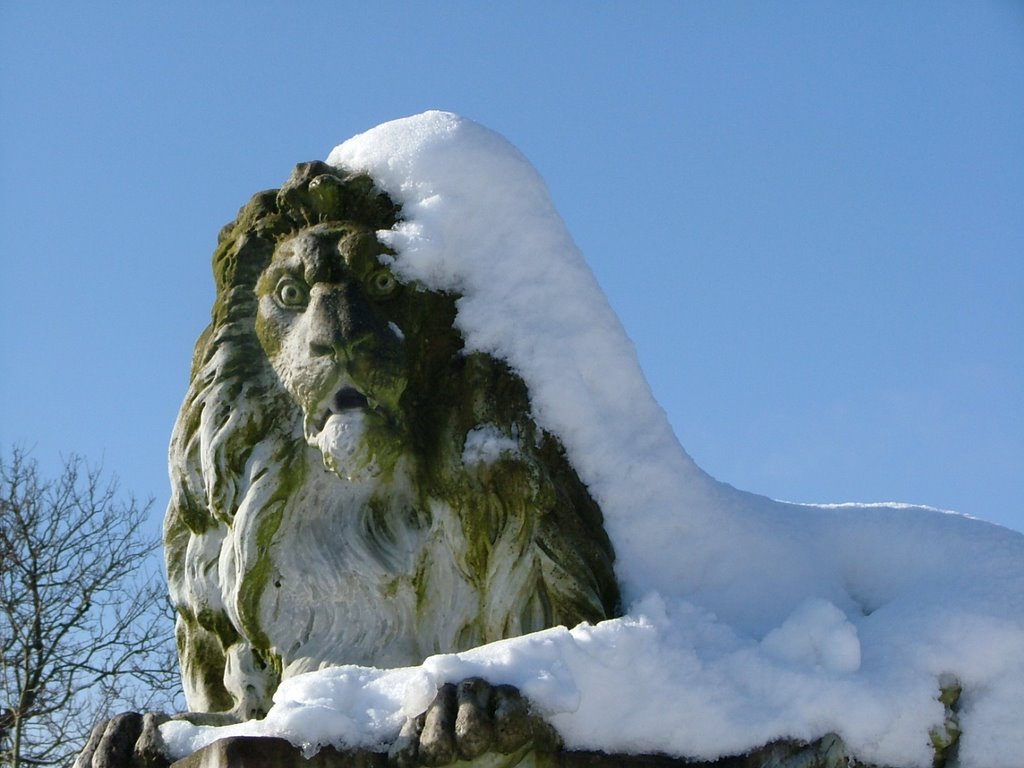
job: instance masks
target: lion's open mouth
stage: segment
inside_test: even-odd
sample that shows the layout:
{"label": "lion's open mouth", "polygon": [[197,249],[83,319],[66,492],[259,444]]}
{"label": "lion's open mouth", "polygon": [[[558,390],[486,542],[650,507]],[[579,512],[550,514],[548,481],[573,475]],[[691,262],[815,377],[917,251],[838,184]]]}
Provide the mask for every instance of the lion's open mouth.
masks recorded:
{"label": "lion's open mouth", "polygon": [[347,410],[367,408],[369,404],[365,395],[352,387],[345,387],[337,392],[329,403],[328,409],[330,414],[338,414]]}
{"label": "lion's open mouth", "polygon": [[326,469],[349,481],[365,480],[374,476],[378,470],[373,454],[370,450],[365,438],[370,425],[368,421],[377,410],[375,401],[350,385],[337,391],[321,408],[316,419],[308,417],[304,420],[304,430],[307,443],[320,451]]}
{"label": "lion's open mouth", "polygon": [[307,417],[305,421],[305,431],[307,439],[315,440],[320,433],[322,433],[329,419],[333,416],[338,416],[353,412],[363,411],[371,407],[369,400],[363,393],[351,386],[346,386],[335,393],[315,417]]}

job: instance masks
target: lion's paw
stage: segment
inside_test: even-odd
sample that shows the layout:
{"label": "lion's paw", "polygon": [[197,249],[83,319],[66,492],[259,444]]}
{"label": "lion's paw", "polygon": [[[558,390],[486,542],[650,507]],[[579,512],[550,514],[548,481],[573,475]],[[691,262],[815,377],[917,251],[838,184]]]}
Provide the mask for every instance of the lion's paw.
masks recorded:
{"label": "lion's paw", "polygon": [[515,687],[508,685],[494,686],[480,678],[470,678],[458,684],[444,684],[425,713],[407,720],[389,753],[390,761],[401,768],[416,766],[446,766],[458,760],[471,760],[489,752],[510,754],[531,745],[537,750],[553,750],[558,744],[557,734],[543,719],[531,713],[527,701]]}
{"label": "lion's paw", "polygon": [[141,714],[131,712],[118,715],[95,726],[85,747],[75,761],[74,768],[165,768],[171,763],[159,732],[159,725],[169,719],[165,715],[154,713]]}

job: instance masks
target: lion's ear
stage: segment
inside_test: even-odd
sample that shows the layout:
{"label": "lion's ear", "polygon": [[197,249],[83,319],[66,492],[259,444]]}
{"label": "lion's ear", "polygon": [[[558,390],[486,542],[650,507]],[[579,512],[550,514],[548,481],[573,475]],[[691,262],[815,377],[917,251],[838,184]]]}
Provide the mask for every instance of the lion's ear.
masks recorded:
{"label": "lion's ear", "polygon": [[291,229],[291,224],[278,210],[276,200],[277,190],[270,190],[256,194],[240,211],[236,219],[221,230],[212,261],[217,297],[213,312],[215,325],[218,320],[218,309],[229,302],[237,301],[241,296],[232,296],[232,287],[254,287],[258,276],[270,261],[276,240]]}
{"label": "lion's ear", "polygon": [[240,209],[235,219],[231,222],[222,227],[218,236],[218,245],[230,240],[235,240],[241,232],[257,228],[259,222],[278,213],[277,200],[278,190],[272,189],[257,193]]}

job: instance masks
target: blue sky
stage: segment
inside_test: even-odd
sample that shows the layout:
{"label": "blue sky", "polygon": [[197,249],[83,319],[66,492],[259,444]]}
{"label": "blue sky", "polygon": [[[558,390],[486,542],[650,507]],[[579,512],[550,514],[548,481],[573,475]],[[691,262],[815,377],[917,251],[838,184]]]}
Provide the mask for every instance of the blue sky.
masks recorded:
{"label": "blue sky", "polygon": [[46,467],[75,451],[120,475],[124,489],[155,498],[154,522],[167,501],[166,444],[187,380],[192,344],[207,321],[213,292],[209,261],[218,230],[255,191],[279,185],[298,161],[324,157],[335,144],[380,122],[437,107],[457,112],[501,132],[533,161],[635,344],[649,380],[685,448],[711,475],[745,489],[793,501],[899,500],[953,508],[1024,531],[1024,6],[1017,2],[793,3],[278,3],[80,4],[10,0],[0,5],[0,236],[4,297],[0,305],[0,441],[28,446]]}

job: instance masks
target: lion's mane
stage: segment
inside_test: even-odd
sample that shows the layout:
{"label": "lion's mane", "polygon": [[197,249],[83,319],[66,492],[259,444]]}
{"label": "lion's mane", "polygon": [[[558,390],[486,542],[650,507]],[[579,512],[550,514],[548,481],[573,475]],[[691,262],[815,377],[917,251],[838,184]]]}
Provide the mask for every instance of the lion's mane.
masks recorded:
{"label": "lion's mane", "polygon": [[485,354],[467,353],[454,323],[457,296],[407,283],[397,301],[408,319],[400,330],[408,362],[400,406],[406,434],[396,470],[383,482],[349,482],[325,468],[323,456],[303,438],[302,412],[275,373],[256,333],[257,283],[280,242],[311,226],[350,221],[369,232],[394,226],[401,210],[366,177],[318,163],[300,164],[283,188],[257,194],[221,232],[213,260],[216,294],[211,323],[197,341],[188,392],[170,440],[172,495],[165,522],[165,552],[171,592],[177,613],[177,638],[188,705],[195,712],[229,712],[244,718],[264,712],[279,681],[295,673],[345,663],[384,666],[415,664],[431,653],[450,652],[555,625],[601,620],[617,613],[619,598],[601,512],[572,468],[558,439],[534,424],[526,385],[505,363]]}

